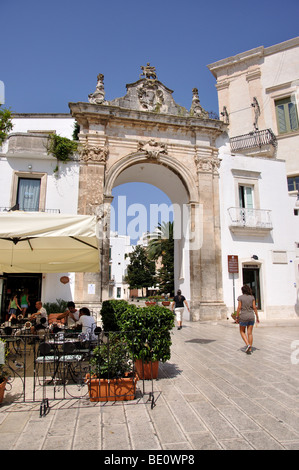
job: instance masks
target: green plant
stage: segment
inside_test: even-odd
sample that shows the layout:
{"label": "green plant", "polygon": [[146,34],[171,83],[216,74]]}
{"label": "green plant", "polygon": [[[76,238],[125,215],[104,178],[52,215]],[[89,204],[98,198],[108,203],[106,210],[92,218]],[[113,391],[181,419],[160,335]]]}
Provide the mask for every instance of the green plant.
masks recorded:
{"label": "green plant", "polygon": [[77,121],[75,121],[74,126],[73,132],[72,136],[73,140],[78,141],[79,139],[78,135],[80,132],[80,126]]}
{"label": "green plant", "polygon": [[127,275],[124,280],[129,284],[131,290],[132,289],[147,288],[155,284],[155,265],[154,261],[149,260],[147,255],[146,248],[140,245],[136,245],[131,253],[126,256],[130,258],[130,263],[127,269]]}
{"label": "green plant", "polygon": [[[9,132],[12,130],[13,126],[11,119],[11,111],[8,109],[3,108],[3,109],[0,109],[0,144],[1,146],[7,137]],[[1,108],[1,104],[0,103],[0,108]]]}
{"label": "green plant", "polygon": [[[9,375],[10,375],[8,371],[5,362],[4,364],[0,364],[0,384],[8,379]],[[8,354],[8,350],[5,347],[5,340],[4,340],[0,338],[0,343],[3,344],[4,356],[4,360],[5,360]]]}
{"label": "green plant", "polygon": [[[48,138],[47,150],[49,154],[51,154],[59,161],[65,163],[71,160],[71,158],[78,149],[78,142],[67,138],[66,137],[62,137],[56,134],[50,134]],[[54,171],[58,171],[58,164]]]}
{"label": "green plant", "polygon": [[93,351],[92,358],[90,359],[91,371],[91,376],[95,376],[99,378],[107,378],[111,379],[124,377],[129,372],[132,370],[132,362],[130,356],[130,352],[126,342],[124,340],[120,334],[111,332],[108,336],[108,342],[97,346]]}
{"label": "green plant", "polygon": [[67,301],[60,299],[56,299],[56,302],[52,302],[44,303],[43,306],[46,310],[48,315],[52,313],[63,313],[67,308]]}
{"label": "green plant", "polygon": [[139,308],[132,306],[121,314],[120,319],[119,327],[125,334],[127,343],[133,355],[134,360],[138,359],[142,359],[147,362],[152,361],[160,361],[165,362],[171,358],[171,337],[170,332],[174,325],[174,317],[172,312],[168,309],[162,306],[153,306]]}
{"label": "green plant", "polygon": [[171,353],[171,339],[170,332],[174,325],[174,316],[170,309],[157,305],[141,308],[120,300],[109,300],[102,303],[104,304],[101,312],[104,330],[109,331],[109,327],[123,334],[132,356],[134,360],[139,359],[146,361],[160,361],[165,362],[170,359]]}
{"label": "green plant", "polygon": [[121,313],[125,311],[128,307],[128,303],[123,300],[107,300],[102,303],[101,315],[104,331],[119,331],[118,323]]}

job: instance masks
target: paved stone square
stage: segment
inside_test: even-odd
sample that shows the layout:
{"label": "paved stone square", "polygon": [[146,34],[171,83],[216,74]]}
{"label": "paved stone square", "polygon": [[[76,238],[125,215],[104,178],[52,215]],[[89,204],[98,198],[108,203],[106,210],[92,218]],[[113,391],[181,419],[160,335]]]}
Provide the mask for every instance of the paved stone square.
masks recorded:
{"label": "paved stone square", "polygon": [[[196,450],[263,450],[299,450],[299,320],[265,323],[254,327],[254,345],[252,355],[246,355],[237,325],[228,320],[217,322],[184,322],[182,330],[173,329],[172,336],[173,343],[171,361],[160,365],[159,379],[153,382],[145,382],[145,394],[129,402],[90,403],[87,399],[50,401],[50,412],[40,418],[40,403],[10,402],[16,391],[12,390],[5,399],[0,408],[0,450],[7,450],[137,450],[191,451]],[[151,406],[150,394],[153,385],[155,406]],[[143,388],[143,382],[138,382],[139,387]]]}

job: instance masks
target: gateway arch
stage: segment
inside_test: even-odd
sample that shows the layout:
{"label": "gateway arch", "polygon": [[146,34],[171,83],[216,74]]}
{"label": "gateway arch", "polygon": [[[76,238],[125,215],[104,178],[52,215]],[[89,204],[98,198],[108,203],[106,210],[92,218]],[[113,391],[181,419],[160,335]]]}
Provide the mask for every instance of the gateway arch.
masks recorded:
{"label": "gateway arch", "polygon": [[[80,126],[79,140],[81,145],[78,213],[83,214],[97,214],[99,221],[100,245],[100,273],[76,274],[76,292],[92,306],[108,298],[109,286],[109,238],[112,191],[113,187],[129,182],[144,182],[156,186],[168,195],[174,207],[175,253],[175,289],[180,287],[190,303],[190,319],[194,321],[206,319],[218,319],[226,316],[226,307],[222,299],[222,280],[219,199],[219,161],[216,141],[226,130],[226,125],[221,121],[209,118],[208,113],[201,107],[197,89],[192,90],[192,103],[189,111],[175,103],[171,91],[157,79],[155,68],[148,64],[143,68],[143,73],[136,82],[126,85],[127,91],[126,96],[109,101],[105,101],[104,76],[99,74],[95,92],[89,95],[88,102],[69,103],[71,113]],[[88,293],[86,286],[91,283],[95,286],[94,293]]]}

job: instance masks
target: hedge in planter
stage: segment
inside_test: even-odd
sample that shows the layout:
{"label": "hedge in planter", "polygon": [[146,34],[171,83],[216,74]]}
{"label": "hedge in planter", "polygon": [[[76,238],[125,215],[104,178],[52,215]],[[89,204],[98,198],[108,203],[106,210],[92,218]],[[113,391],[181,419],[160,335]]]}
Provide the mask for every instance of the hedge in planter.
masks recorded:
{"label": "hedge in planter", "polygon": [[140,360],[144,363],[150,363],[158,361],[165,362],[170,359],[171,353],[171,339],[170,332],[174,325],[174,319],[173,314],[170,309],[156,305],[142,308],[129,304],[125,301],[118,300],[104,301],[101,313],[104,329],[106,331],[122,331],[132,354],[134,361]]}
{"label": "hedge in planter", "polygon": [[[138,370],[140,378],[157,378],[158,372],[158,364],[154,365],[157,372],[153,373],[153,363],[165,362],[171,358],[171,337],[170,332],[174,325],[174,320],[173,313],[165,307],[155,306],[150,307],[128,309],[121,314],[119,326],[126,336],[126,340],[135,361],[135,365]],[[144,365],[149,364],[146,368],[148,369],[148,375],[141,375],[140,370],[144,371]],[[142,368],[140,363],[142,361]]]}
{"label": "hedge in planter", "polygon": [[120,315],[129,308],[129,303],[124,300],[105,300],[102,305],[101,314],[103,325],[104,331],[117,331],[120,329],[118,324],[120,321]]}
{"label": "hedge in planter", "polygon": [[130,400],[134,399],[136,390],[137,377],[132,370],[133,367],[129,349],[121,334],[113,332],[108,335],[108,342],[97,346],[93,351],[92,357],[90,361],[91,373],[87,375],[86,380],[88,386],[90,401],[107,401]]}

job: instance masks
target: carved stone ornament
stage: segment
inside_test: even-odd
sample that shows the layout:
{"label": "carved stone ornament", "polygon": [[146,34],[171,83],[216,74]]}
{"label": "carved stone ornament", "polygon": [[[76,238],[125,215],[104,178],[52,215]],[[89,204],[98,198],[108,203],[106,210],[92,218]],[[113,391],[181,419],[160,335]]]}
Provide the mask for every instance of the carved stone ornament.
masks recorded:
{"label": "carved stone ornament", "polygon": [[141,106],[144,110],[151,111],[159,111],[164,102],[164,97],[163,92],[155,81],[147,79],[139,88],[138,86],[137,95]]}
{"label": "carved stone ornament", "polygon": [[218,168],[219,170],[221,160],[216,156],[209,157],[207,156],[203,157],[196,154],[194,158],[194,159],[197,169],[198,172],[207,172],[214,173],[218,174]]}
{"label": "carved stone ornament", "polygon": [[88,95],[88,99],[90,103],[95,104],[103,104],[105,101],[105,97],[104,82],[103,84],[104,79],[104,75],[102,74],[98,74],[97,79],[97,84],[96,89],[94,93]]}
{"label": "carved stone ornament", "polygon": [[141,66],[142,73],[140,74],[140,78],[145,77],[143,78],[152,79],[157,79],[156,70],[154,66],[150,66],[150,62],[149,64],[148,62],[146,66]]}
{"label": "carved stone ornament", "polygon": [[160,155],[167,155],[167,148],[166,144],[161,143],[157,142],[153,139],[152,139],[147,142],[138,141],[138,151],[139,151],[145,152],[147,158],[152,159],[159,159]]}
{"label": "carved stone ornament", "polygon": [[106,146],[102,147],[98,146],[91,146],[87,144],[85,144],[82,148],[80,155],[81,159],[81,161],[88,162],[106,162],[107,157],[109,152],[109,148]]}
{"label": "carved stone ornament", "polygon": [[210,117],[209,116],[208,112],[204,110],[202,106],[201,107],[200,102],[198,94],[198,90],[197,88],[193,88],[192,91],[193,95],[191,107],[191,111],[190,109],[191,114],[197,117],[206,118]]}

